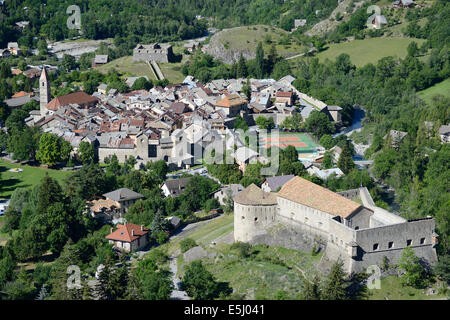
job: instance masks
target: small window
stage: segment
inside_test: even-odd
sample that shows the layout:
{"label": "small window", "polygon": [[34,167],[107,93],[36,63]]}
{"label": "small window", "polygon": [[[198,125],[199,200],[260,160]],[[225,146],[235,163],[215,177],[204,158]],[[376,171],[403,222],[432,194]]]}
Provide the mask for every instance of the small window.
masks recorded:
{"label": "small window", "polygon": [[394,247],[394,243],[392,241],[388,243],[388,248],[390,249]]}
{"label": "small window", "polygon": [[355,230],[359,230],[359,226],[357,226],[356,225]]}
{"label": "small window", "polygon": [[244,218],[246,217],[242,216],[242,220],[246,219]]}
{"label": "small window", "polygon": [[407,246],[411,246],[412,242],[411,238],[410,240],[409,238],[407,241]]}
{"label": "small window", "polygon": [[421,238],[420,240],[420,244],[424,244],[425,242],[425,238]]}
{"label": "small window", "polygon": [[254,221],[257,222],[258,220],[257,216],[256,218],[255,216]]}
{"label": "small window", "polygon": [[375,243],[373,246],[373,250],[375,251],[378,250],[379,245],[377,244],[379,243]]}

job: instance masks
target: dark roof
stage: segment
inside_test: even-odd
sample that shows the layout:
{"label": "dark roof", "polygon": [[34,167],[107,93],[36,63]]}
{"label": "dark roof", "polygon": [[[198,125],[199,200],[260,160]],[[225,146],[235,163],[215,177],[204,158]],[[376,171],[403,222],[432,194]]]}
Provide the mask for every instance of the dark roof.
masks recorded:
{"label": "dark roof", "polygon": [[266,181],[268,185],[272,192],[273,191],[277,191],[278,188],[280,188],[287,182],[293,178],[294,178],[294,175],[283,175],[285,176],[281,176],[269,177],[264,180]]}
{"label": "dark roof", "polygon": [[187,178],[173,179],[165,181],[163,185],[166,185],[171,195],[173,195],[177,196],[183,193],[184,190],[189,181],[190,181],[191,177],[185,177]]}
{"label": "dark roof", "polygon": [[121,188],[103,195],[105,197],[113,200],[117,202],[123,202],[121,201],[140,199],[144,198],[144,196],[129,189],[125,188]]}

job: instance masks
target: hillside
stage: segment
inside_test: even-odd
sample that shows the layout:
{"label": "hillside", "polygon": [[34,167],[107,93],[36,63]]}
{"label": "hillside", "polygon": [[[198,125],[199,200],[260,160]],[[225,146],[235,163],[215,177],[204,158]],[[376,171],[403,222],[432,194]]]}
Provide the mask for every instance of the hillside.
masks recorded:
{"label": "hillside", "polygon": [[427,102],[429,103],[432,101],[432,97],[436,95],[443,95],[447,97],[450,97],[450,78],[447,79],[427,89],[418,92],[418,96],[423,99]]}
{"label": "hillside", "polygon": [[[276,44],[277,52],[284,57],[289,57],[303,52],[305,47],[289,39],[289,32],[283,30],[278,28],[261,25],[254,25],[256,26],[239,27],[223,30],[211,37],[207,53],[227,63],[231,64],[233,59],[237,61],[241,54],[247,59],[254,59],[256,50],[259,40],[263,42],[264,51],[268,52],[272,42]],[[280,44],[280,41],[289,44]]]}
{"label": "hillside", "polygon": [[334,44],[330,44],[328,48],[317,55],[320,61],[327,59],[335,61],[336,57],[343,53],[349,53],[352,63],[359,67],[369,63],[375,63],[382,58],[388,56],[395,56],[403,59],[407,53],[407,47],[413,40],[420,46],[425,40],[421,39],[388,37],[380,37],[378,38],[372,38],[361,40],[354,40],[349,42]]}

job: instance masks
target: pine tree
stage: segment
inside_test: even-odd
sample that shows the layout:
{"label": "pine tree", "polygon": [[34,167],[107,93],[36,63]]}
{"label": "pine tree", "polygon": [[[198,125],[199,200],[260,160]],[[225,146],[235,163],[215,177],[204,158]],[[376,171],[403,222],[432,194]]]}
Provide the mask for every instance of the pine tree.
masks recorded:
{"label": "pine tree", "polygon": [[320,300],[321,296],[320,287],[320,279],[316,276],[315,276],[312,282],[307,281],[301,296],[303,300]]}
{"label": "pine tree", "polygon": [[241,53],[240,57],[238,61],[236,74],[237,76],[237,78],[246,78],[248,75],[248,70],[246,60]]}
{"label": "pine tree", "polygon": [[265,75],[266,74],[264,54],[264,50],[262,44],[262,42],[259,42],[257,48],[256,52],[256,56],[257,74],[258,78],[262,79]]}
{"label": "pine tree", "polygon": [[324,287],[322,291],[322,298],[326,300],[342,300],[346,299],[347,293],[347,287],[348,287],[346,274],[343,269],[343,263],[340,259],[333,264],[330,272],[327,277]]}
{"label": "pine tree", "polygon": [[44,178],[40,187],[38,198],[37,211],[38,214],[42,214],[46,212],[48,207],[52,204],[63,201],[63,195],[61,187],[56,180],[52,178],[47,174]]}
{"label": "pine tree", "polygon": [[268,55],[268,73],[271,73],[279,59],[275,44],[273,42]]}
{"label": "pine tree", "polygon": [[337,166],[346,174],[348,174],[355,166],[355,165],[352,158],[351,152],[348,146],[346,145],[345,145],[342,151],[338,161]]}

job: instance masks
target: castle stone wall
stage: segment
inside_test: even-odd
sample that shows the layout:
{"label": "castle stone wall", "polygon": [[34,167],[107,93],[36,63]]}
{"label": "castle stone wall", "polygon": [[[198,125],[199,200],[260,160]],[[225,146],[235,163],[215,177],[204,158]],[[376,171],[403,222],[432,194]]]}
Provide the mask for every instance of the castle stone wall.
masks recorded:
{"label": "castle stone wall", "polygon": [[279,213],[280,217],[285,219],[285,221],[290,221],[303,224],[311,228],[312,232],[319,235],[327,237],[331,215],[316,209],[309,207],[303,205],[280,197],[278,197]]}
{"label": "castle stone wall", "polygon": [[276,205],[261,205],[257,206],[243,205],[235,202],[234,209],[234,237],[235,241],[247,242],[251,242],[257,235],[264,234],[267,227],[274,224],[276,219],[277,211]]}

